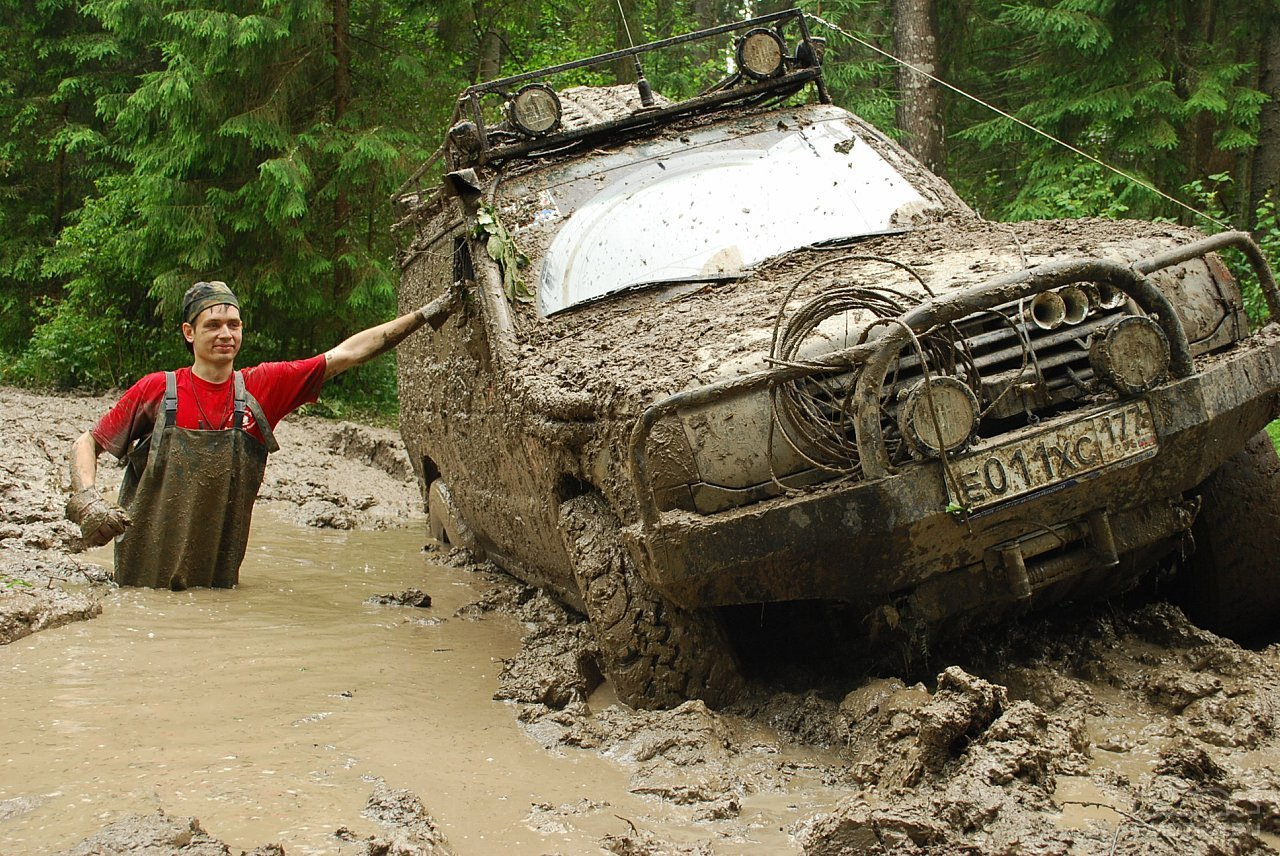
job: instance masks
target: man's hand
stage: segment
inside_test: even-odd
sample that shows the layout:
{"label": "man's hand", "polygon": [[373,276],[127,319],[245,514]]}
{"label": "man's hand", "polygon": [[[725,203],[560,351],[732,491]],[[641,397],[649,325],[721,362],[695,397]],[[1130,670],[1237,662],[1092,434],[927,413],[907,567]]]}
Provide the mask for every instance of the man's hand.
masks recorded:
{"label": "man's hand", "polygon": [[462,297],[460,288],[455,282],[445,293],[421,307],[417,311],[422,320],[434,330],[439,330],[446,320],[452,314],[460,307]]}
{"label": "man's hand", "polygon": [[66,517],[80,526],[83,539],[91,546],[102,546],[124,532],[131,522],[126,512],[116,504],[107,502],[98,492],[96,487],[90,486],[72,494],[66,505]]}

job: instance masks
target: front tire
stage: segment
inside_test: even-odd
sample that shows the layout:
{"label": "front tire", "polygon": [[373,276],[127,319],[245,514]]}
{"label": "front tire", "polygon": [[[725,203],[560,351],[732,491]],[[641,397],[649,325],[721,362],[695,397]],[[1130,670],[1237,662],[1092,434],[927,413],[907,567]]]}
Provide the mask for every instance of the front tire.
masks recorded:
{"label": "front tire", "polygon": [[714,707],[722,706],[737,696],[743,684],[727,638],[717,616],[709,611],[686,611],[666,601],[640,577],[620,537],[620,523],[600,495],[592,494],[573,498],[560,505],[561,530],[573,567],[574,575],[596,637],[605,671],[621,701],[638,708],[670,708],[695,697]]}
{"label": "front tire", "polygon": [[1200,486],[1202,506],[1192,530],[1196,548],[1180,573],[1181,605],[1193,621],[1214,632],[1240,640],[1253,640],[1266,632],[1275,637],[1277,612],[1280,608],[1280,460],[1268,434],[1264,430],[1255,435]]}

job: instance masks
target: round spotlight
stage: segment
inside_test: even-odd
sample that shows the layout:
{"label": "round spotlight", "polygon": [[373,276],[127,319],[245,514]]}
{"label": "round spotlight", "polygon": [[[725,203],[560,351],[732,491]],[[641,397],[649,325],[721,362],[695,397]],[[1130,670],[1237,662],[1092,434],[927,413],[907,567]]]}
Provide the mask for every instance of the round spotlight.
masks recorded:
{"label": "round spotlight", "polygon": [[738,41],[736,49],[736,61],[739,69],[747,76],[757,80],[764,80],[781,74],[784,68],[785,46],[780,36],[768,29],[757,28],[749,31]]}
{"label": "round spotlight", "polygon": [[1167,377],[1170,363],[1170,351],[1167,339],[1162,329],[1151,319],[1140,316],[1125,316],[1110,326],[1100,335],[1095,337],[1090,347],[1090,362],[1097,376],[1103,379],[1123,394],[1136,394],[1152,389]]}
{"label": "round spotlight", "polygon": [[529,136],[540,136],[551,132],[560,126],[562,111],[561,103],[554,90],[544,84],[535,83],[524,86],[507,103],[508,118],[517,129]]}
{"label": "round spotlight", "polygon": [[950,376],[940,376],[918,382],[905,393],[898,414],[898,421],[903,435],[915,450],[928,457],[937,457],[944,451],[955,452],[964,448],[972,441],[978,425],[979,409],[977,398],[969,387],[958,379]]}

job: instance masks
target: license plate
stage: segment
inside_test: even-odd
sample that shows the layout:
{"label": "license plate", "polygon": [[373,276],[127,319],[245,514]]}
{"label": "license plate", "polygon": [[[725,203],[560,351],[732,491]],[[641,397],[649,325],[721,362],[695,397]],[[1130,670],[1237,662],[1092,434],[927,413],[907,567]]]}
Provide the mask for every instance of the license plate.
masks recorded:
{"label": "license plate", "polygon": [[1158,444],[1150,407],[1145,401],[1134,401],[1104,411],[1082,420],[1045,429],[1013,441],[953,458],[950,466],[955,480],[950,489],[959,504],[971,510],[984,508],[1091,477],[1114,465],[1144,459],[1155,454]]}

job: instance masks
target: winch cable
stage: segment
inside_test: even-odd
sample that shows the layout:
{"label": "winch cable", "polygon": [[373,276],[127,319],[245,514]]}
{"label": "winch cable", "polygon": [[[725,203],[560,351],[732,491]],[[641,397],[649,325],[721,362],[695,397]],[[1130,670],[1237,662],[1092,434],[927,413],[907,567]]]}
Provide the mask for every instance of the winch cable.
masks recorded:
{"label": "winch cable", "polygon": [[1017,124],[1116,174],[1185,210],[1216,225],[1224,230],[1230,230],[1234,227],[1180,200],[1135,176],[1115,167],[1069,143],[932,74],[853,34],[813,13],[805,12],[805,17],[896,63]]}

